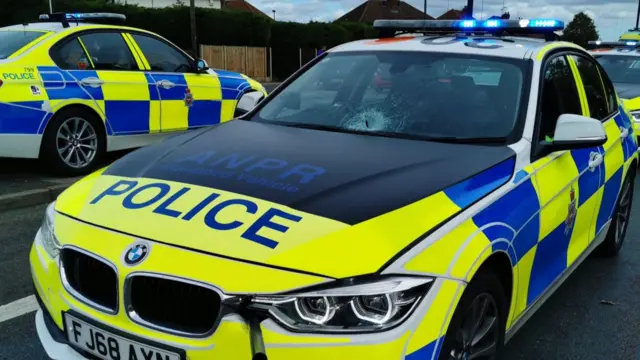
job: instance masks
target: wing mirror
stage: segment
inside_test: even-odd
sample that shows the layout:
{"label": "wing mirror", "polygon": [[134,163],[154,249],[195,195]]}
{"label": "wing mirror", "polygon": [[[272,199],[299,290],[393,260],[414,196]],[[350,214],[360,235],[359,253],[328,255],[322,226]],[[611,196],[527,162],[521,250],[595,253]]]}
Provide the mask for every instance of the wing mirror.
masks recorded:
{"label": "wing mirror", "polygon": [[245,114],[249,112],[255,108],[260,102],[264,98],[263,94],[257,91],[253,91],[255,92],[251,92],[243,94],[237,104],[234,116],[236,118]]}
{"label": "wing mirror", "polygon": [[543,152],[542,156],[554,152],[558,151],[580,149],[596,147],[603,145],[607,140],[607,134],[601,121],[580,115],[570,114],[563,114],[558,119],[553,138],[541,143],[540,152]]}
{"label": "wing mirror", "polygon": [[196,70],[199,72],[203,72],[208,70],[209,68],[208,63],[203,59],[199,58],[197,59],[196,60]]}

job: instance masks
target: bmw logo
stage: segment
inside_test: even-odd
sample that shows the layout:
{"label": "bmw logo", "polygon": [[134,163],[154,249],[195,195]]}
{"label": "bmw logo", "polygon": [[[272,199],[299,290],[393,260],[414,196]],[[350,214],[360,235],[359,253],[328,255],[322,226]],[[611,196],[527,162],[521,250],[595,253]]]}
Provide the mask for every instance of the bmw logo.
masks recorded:
{"label": "bmw logo", "polygon": [[123,260],[126,265],[130,266],[134,266],[139,264],[145,260],[148,255],[150,251],[150,244],[143,242],[137,242],[132,245],[126,249],[123,256]]}

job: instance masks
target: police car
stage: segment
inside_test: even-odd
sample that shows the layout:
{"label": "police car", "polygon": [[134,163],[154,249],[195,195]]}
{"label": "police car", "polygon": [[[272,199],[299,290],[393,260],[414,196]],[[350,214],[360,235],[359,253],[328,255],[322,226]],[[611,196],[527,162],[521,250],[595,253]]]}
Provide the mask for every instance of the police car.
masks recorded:
{"label": "police car", "polygon": [[623,40],[633,35],[637,36],[640,40],[640,35],[635,33],[629,33],[622,36],[620,41],[613,42],[595,41],[589,41],[590,53],[595,57],[602,66],[613,83],[618,93],[633,116],[636,132],[640,132],[640,42],[636,40]]}
{"label": "police car", "polygon": [[[251,359],[255,360],[342,359],[489,359],[501,352],[503,346],[592,251],[614,257],[621,249],[629,220],[638,148],[631,120],[602,67],[584,48],[552,40],[564,24],[551,18],[526,20],[376,21],[382,37],[343,44],[314,59],[240,119],[180,136],[136,151],[74,184],[48,207],[30,253],[30,264],[40,309],[35,317],[38,335],[49,356],[55,359]],[[543,34],[549,40],[518,37]]]}
{"label": "police car", "polygon": [[59,13],[41,15],[39,22],[0,28],[0,157],[40,158],[58,172],[72,175],[83,174],[93,170],[105,152],[138,147],[153,143],[177,132],[213,125],[232,119],[236,114],[239,101],[252,103],[267,95],[262,85],[242,74],[210,69],[203,59],[194,60],[176,46],[155,34],[143,30],[108,24],[126,20],[123,14],[87,13],[69,14]]}

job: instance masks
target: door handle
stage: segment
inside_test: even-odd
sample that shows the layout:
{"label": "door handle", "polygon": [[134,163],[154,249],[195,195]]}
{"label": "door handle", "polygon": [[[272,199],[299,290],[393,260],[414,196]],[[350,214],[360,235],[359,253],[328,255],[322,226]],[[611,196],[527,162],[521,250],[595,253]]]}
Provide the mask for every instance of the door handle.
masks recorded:
{"label": "door handle", "polygon": [[174,87],[176,85],[172,82],[167,80],[161,80],[157,82],[157,85],[165,89],[170,89]]}
{"label": "door handle", "polygon": [[104,80],[94,77],[87,77],[89,78],[85,78],[80,81],[81,85],[96,88],[101,86],[104,84]]}
{"label": "door handle", "polygon": [[621,138],[623,138],[623,139],[628,137],[629,135],[629,130],[628,128],[626,129],[622,127],[620,127],[621,134]]}
{"label": "door handle", "polygon": [[593,152],[590,155],[590,159],[588,163],[589,170],[593,172],[598,166],[602,164],[603,160],[603,156],[599,153]]}

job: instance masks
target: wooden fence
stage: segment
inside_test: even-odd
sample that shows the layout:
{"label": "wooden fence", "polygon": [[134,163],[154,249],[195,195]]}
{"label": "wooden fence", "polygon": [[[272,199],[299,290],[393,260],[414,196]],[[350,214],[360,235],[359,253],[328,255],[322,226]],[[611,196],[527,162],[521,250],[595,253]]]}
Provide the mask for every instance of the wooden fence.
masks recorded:
{"label": "wooden fence", "polygon": [[286,49],[259,47],[216,46],[212,45],[200,45],[200,56],[208,63],[211,68],[240,72],[258,81],[265,82],[283,80],[315,57],[317,49],[310,49],[288,48]]}
{"label": "wooden fence", "polygon": [[271,76],[269,72],[268,55],[269,48],[259,47],[216,46],[208,45],[201,45],[200,53],[202,58],[208,63],[211,68],[234,71],[242,73],[258,81],[271,81]]}

